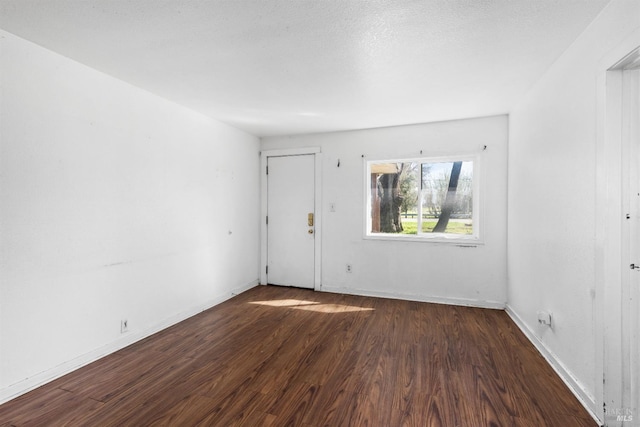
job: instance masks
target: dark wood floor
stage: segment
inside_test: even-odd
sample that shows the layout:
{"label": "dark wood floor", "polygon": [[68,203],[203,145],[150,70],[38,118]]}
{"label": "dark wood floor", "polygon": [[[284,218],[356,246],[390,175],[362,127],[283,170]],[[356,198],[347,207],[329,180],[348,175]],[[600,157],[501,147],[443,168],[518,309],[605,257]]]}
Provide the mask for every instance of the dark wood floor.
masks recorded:
{"label": "dark wood floor", "polygon": [[593,426],[597,425],[505,313],[501,311],[313,292],[299,289],[259,286],[218,306],[7,403],[0,406],[0,426],[140,426],[155,425],[186,426],[417,426],[476,427],[493,426]]}

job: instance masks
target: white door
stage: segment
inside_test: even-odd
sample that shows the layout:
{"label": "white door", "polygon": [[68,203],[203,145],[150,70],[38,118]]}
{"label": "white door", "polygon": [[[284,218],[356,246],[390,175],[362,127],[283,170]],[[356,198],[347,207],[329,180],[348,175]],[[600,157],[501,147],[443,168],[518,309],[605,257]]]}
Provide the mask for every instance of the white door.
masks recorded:
{"label": "white door", "polygon": [[314,288],[315,244],[315,155],[300,155],[267,157],[267,283],[277,285]]}
{"label": "white door", "polygon": [[624,414],[631,425],[640,425],[640,360],[640,71],[636,70],[623,71],[623,88],[626,95],[623,99],[623,138],[629,141],[630,150],[629,161],[629,202],[630,210],[629,245],[630,263],[628,287],[623,293],[623,337],[626,337],[623,347],[628,345],[629,353],[628,367],[623,374],[628,377],[626,389],[628,390],[630,397]]}

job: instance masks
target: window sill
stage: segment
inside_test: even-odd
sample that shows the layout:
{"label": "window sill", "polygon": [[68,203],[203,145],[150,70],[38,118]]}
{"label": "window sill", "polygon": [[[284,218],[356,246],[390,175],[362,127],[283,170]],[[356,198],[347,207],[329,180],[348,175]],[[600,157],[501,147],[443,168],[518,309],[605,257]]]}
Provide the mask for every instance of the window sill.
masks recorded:
{"label": "window sill", "polygon": [[447,235],[443,233],[439,235],[422,235],[400,234],[394,234],[376,233],[374,234],[365,234],[364,239],[369,240],[399,241],[441,244],[464,247],[470,247],[483,246],[485,242],[477,236],[459,236]]}

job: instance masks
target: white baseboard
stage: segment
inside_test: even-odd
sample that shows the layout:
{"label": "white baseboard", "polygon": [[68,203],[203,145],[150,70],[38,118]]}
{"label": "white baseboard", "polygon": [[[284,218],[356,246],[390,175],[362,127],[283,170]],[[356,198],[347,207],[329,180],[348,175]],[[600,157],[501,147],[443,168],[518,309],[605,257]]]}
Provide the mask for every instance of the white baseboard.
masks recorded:
{"label": "white baseboard", "polygon": [[[255,280],[243,286],[238,287],[231,290],[231,295],[226,297],[226,298],[219,302],[212,305],[211,307],[220,303],[232,297],[240,294],[259,285],[259,279],[255,279]],[[207,309],[210,308],[209,306]]]}
{"label": "white baseboard", "polygon": [[203,304],[199,305],[168,318],[143,331],[133,331],[124,335],[117,340],[95,350],[63,363],[55,367],[13,384],[0,390],[0,404],[4,403],[65,375],[132,344],[189,318],[221,303],[258,285],[258,279],[212,299]]}
{"label": "white baseboard", "polygon": [[506,312],[514,322],[541,354],[588,412],[597,424],[602,426],[602,422],[595,413],[595,399],[587,392],[585,387],[581,383],[566,367],[548,347],[535,334],[508,304],[504,307]]}
{"label": "white baseboard", "polygon": [[505,302],[468,299],[462,298],[442,297],[438,297],[413,294],[396,293],[349,288],[322,286],[320,291],[334,293],[355,295],[387,298],[442,304],[494,309],[504,310],[505,306]]}

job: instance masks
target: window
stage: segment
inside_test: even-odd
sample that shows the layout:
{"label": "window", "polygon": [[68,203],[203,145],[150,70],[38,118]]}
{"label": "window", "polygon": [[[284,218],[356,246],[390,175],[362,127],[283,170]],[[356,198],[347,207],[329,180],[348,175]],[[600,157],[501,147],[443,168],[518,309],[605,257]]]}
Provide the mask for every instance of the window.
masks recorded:
{"label": "window", "polygon": [[366,169],[368,191],[367,204],[367,236],[382,238],[421,239],[445,241],[456,240],[479,240],[477,166],[478,162],[475,157],[461,157],[459,158],[431,158],[377,161],[368,161]]}

